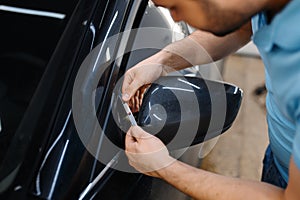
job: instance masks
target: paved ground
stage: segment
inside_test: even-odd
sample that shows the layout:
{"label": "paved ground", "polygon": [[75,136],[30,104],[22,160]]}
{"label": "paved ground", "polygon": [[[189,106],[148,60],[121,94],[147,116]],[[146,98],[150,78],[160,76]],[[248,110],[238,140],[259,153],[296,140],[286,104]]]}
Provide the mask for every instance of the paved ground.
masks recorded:
{"label": "paved ground", "polygon": [[237,56],[230,56],[225,62],[224,80],[234,84],[242,88],[244,92],[244,96],[240,111],[237,118],[230,130],[223,134],[218,140],[212,151],[202,160],[201,168],[221,174],[234,177],[239,177],[247,179],[260,180],[262,164],[261,163],[265,149],[268,143],[267,132],[267,127],[265,118],[264,95],[259,97],[253,94],[253,91],[259,86],[263,85],[264,81],[264,68],[261,60],[257,58],[253,58]]}

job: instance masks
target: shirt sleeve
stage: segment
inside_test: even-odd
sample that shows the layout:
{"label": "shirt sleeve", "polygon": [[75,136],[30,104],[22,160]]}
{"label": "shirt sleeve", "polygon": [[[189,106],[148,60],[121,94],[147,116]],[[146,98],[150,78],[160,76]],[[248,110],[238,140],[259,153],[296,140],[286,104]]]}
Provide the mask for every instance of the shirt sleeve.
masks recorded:
{"label": "shirt sleeve", "polygon": [[[295,123],[295,134],[291,144],[293,144],[292,149],[291,155],[293,158],[297,167],[300,171],[300,88],[298,84],[293,84],[296,86],[292,87],[291,85],[293,81],[295,83],[300,80],[300,69],[296,71],[294,71],[294,75],[289,77],[287,81],[289,84],[291,88],[285,95],[285,99],[287,107],[287,110],[289,114]],[[298,59],[300,64],[300,55]]]}
{"label": "shirt sleeve", "polygon": [[294,159],[295,163],[299,170],[300,170],[300,117],[298,117],[297,124],[296,133],[293,144],[293,150],[292,155]]}

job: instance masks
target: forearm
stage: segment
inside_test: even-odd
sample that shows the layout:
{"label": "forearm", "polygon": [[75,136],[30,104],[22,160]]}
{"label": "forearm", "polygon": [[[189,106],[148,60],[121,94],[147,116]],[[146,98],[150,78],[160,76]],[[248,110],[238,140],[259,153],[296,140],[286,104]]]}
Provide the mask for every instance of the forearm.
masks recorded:
{"label": "forearm", "polygon": [[171,165],[159,171],[160,177],[183,192],[195,199],[208,200],[236,200],[245,199],[243,200],[251,199],[249,200],[258,199],[268,199],[272,200],[283,199],[284,194],[284,190],[268,184],[259,182],[243,180],[234,178],[227,177],[215,174],[199,169],[194,168],[183,163],[178,160]]}
{"label": "forearm", "polygon": [[199,30],[196,31],[189,36],[179,41],[173,43],[167,46],[155,56],[158,61],[165,66],[169,67],[167,71],[176,70],[180,70],[191,66],[205,64],[218,60],[236,51],[243,46],[249,42],[252,34],[251,27],[251,23],[249,22],[240,29],[234,32],[223,37],[219,37],[214,35],[210,33]]}
{"label": "forearm", "polygon": [[190,37],[196,41],[198,43],[205,49],[212,59],[214,61],[216,61],[223,58],[228,55],[235,52],[250,41],[251,40],[252,32],[251,22],[250,21],[236,31],[223,37],[219,37],[207,32],[197,31],[190,35]]}

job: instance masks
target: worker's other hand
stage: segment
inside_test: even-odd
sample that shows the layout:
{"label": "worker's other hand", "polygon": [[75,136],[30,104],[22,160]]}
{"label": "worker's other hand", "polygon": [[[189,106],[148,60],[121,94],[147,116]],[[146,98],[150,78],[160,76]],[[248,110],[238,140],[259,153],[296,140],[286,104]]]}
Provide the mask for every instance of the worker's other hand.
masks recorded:
{"label": "worker's other hand", "polygon": [[157,54],[142,61],[126,72],[125,75],[122,88],[123,100],[126,102],[128,102],[131,109],[133,113],[139,111],[140,106],[141,106],[144,93],[149,86],[153,82],[161,76],[168,74],[165,70],[165,66],[159,63]]}
{"label": "worker's other hand", "polygon": [[172,164],[176,160],[170,156],[168,151],[165,145],[156,137],[146,132],[138,126],[132,126],[128,131],[126,137],[126,151],[125,151],[129,161],[129,164],[134,167],[138,171],[148,175],[160,178],[160,171],[164,168]]}

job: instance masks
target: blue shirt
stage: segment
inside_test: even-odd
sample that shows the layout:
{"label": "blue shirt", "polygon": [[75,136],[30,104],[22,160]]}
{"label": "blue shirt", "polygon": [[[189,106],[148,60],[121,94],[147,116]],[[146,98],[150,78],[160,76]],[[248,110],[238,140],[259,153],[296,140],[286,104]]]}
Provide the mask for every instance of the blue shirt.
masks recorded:
{"label": "blue shirt", "polygon": [[265,64],[266,84],[268,92],[266,100],[268,128],[271,148],[273,152],[275,163],[286,182],[288,182],[288,169],[291,155],[294,159],[297,167],[300,171],[300,24],[300,0],[294,0],[287,4],[285,8],[273,18],[272,22],[268,24],[264,13],[260,13],[252,18],[253,40],[257,47]]}

